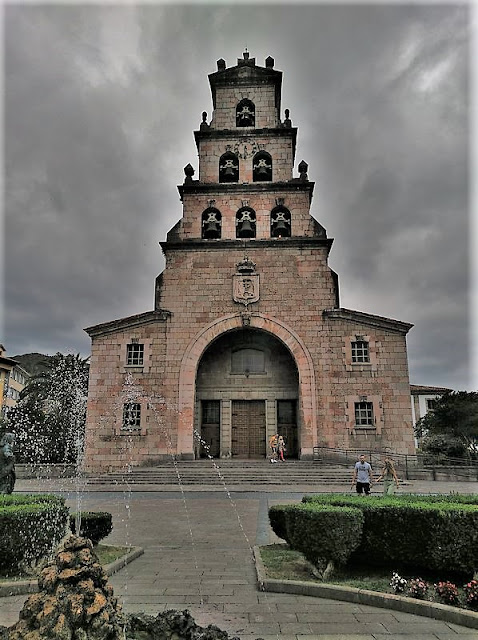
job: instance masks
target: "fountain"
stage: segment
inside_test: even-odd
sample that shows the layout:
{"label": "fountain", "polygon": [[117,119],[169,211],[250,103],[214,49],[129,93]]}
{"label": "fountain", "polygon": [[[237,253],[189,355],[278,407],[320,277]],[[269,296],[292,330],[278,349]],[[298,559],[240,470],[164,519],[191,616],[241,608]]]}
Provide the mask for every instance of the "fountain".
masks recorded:
{"label": "fountain", "polygon": [[60,545],[54,559],[41,571],[38,581],[40,592],[30,596],[25,603],[17,623],[8,629],[0,629],[1,636],[6,640],[226,640],[231,636],[212,624],[205,628],[197,625],[187,611],[180,612],[172,610],[159,614],[155,617],[142,614],[124,614],[105,573],[94,552],[91,541],[72,534],[67,536]]}

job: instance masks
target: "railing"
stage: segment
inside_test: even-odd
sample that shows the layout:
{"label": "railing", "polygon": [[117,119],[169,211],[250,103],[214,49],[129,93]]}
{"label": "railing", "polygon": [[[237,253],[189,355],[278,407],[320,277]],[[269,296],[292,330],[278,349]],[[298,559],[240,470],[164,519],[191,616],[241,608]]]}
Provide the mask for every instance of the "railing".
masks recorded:
{"label": "railing", "polygon": [[419,453],[415,454],[405,454],[393,452],[389,450],[376,450],[360,448],[345,449],[317,446],[314,450],[314,459],[325,461],[344,466],[351,466],[358,460],[361,455],[365,455],[368,462],[377,470],[382,466],[385,456],[390,457],[407,480],[412,475],[417,476],[422,472],[431,475],[433,480],[437,480],[437,474],[446,473],[460,477],[478,480],[478,460],[446,457],[444,456],[438,460],[434,460],[430,454]]}

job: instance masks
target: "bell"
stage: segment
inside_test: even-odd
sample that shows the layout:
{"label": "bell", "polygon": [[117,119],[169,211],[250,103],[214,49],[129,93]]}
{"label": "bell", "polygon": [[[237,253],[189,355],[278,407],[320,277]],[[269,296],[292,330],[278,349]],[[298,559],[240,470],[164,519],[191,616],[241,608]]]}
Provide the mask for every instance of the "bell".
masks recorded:
{"label": "bell", "polygon": [[239,223],[238,237],[244,238],[253,237],[255,236],[255,233],[250,221],[249,220],[245,220],[245,221]]}
{"label": "bell", "polygon": [[257,167],[257,173],[261,175],[267,175],[269,172],[269,170],[267,166],[263,165]]}
{"label": "bell", "polygon": [[219,224],[216,222],[210,221],[205,225],[204,232],[204,238],[211,239],[219,238],[220,236],[220,231]]}
{"label": "bell", "polygon": [[227,167],[226,169],[225,167],[224,174],[225,176],[232,177],[234,176],[234,168],[232,167]]}
{"label": "bell", "polygon": [[273,223],[273,227],[272,234],[273,237],[288,237],[290,234],[290,229],[288,225],[285,220],[280,219],[275,223]]}

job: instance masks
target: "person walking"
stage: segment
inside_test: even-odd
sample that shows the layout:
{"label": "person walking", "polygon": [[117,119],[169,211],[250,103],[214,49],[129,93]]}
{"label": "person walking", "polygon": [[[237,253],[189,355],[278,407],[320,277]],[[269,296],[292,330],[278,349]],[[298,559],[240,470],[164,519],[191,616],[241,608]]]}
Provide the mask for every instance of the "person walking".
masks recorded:
{"label": "person walking", "polygon": [[357,461],[354,467],[352,482],[352,489],[355,486],[357,494],[362,494],[369,495],[371,487],[373,483],[372,472],[372,466],[365,460],[365,456],[361,454],[359,461]]}
{"label": "person walking", "polygon": [[382,470],[381,475],[376,479],[377,483],[383,479],[384,483],[383,492],[384,495],[392,495],[399,486],[399,482],[393,461],[392,461],[389,456],[385,457],[384,466]]}
{"label": "person walking", "polygon": [[286,450],[285,442],[283,436],[279,436],[277,445],[279,458],[280,461],[285,462],[284,453]]}

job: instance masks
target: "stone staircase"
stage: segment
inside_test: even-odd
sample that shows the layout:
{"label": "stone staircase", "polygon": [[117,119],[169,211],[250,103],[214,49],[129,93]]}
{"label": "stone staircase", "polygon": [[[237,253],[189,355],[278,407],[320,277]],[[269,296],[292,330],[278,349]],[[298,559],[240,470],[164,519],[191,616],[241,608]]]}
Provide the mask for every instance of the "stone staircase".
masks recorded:
{"label": "stone staircase", "polygon": [[320,461],[307,461],[289,460],[272,464],[266,460],[197,460],[191,461],[164,462],[153,467],[135,467],[128,473],[115,472],[99,475],[90,475],[87,479],[87,485],[110,484],[178,485],[179,483],[186,485],[222,486],[241,485],[298,485],[303,486],[342,485],[345,491],[350,485],[353,469],[349,467],[325,464]]}

